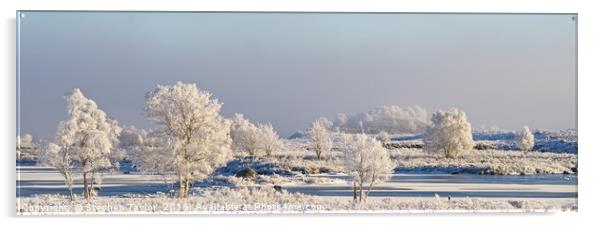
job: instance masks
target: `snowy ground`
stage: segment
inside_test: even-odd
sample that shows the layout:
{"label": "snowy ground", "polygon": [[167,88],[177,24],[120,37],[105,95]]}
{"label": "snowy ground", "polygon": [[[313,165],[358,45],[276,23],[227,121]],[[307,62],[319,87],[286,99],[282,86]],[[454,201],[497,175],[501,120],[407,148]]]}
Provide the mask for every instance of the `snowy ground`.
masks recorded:
{"label": "snowy ground", "polygon": [[517,151],[489,150],[473,150],[468,152],[458,159],[448,159],[441,156],[433,155],[424,152],[420,149],[404,149],[391,150],[391,157],[398,162],[397,172],[426,173],[476,174],[501,175],[527,175],[550,174],[577,174],[577,155],[566,153],[532,152],[524,153]]}
{"label": "snowy ground", "polygon": [[393,213],[400,212],[417,212],[421,213],[438,212],[540,212],[557,211],[573,211],[577,210],[576,202],[568,200],[499,199],[461,198],[448,199],[444,197],[436,196],[428,198],[394,199],[390,198],[374,199],[369,199],[365,202],[356,203],[349,199],[328,198],[317,196],[312,196],[284,191],[277,191],[268,187],[259,188],[224,188],[204,190],[202,195],[181,199],[167,197],[159,195],[155,196],[124,197],[97,197],[90,200],[86,200],[79,197],[72,202],[62,196],[52,195],[39,196],[32,198],[18,198],[17,207],[17,213],[24,215],[53,214],[78,214],[135,213],[188,213],[198,213],[202,214],[211,213],[326,213],[377,212]]}
{"label": "snowy ground", "polygon": [[[372,211],[391,210],[396,211],[423,210],[481,210],[520,211],[541,210],[554,211],[576,209],[577,195],[577,178],[573,175],[507,176],[431,174],[396,174],[387,182],[374,187],[373,191],[369,194],[369,203],[362,207],[355,206],[352,201],[352,195],[347,176],[340,175],[319,174],[311,177],[325,177],[341,183],[329,184],[301,184],[283,185],[283,191],[292,193],[282,197],[293,199],[286,201],[278,199],[257,200],[253,196],[247,205],[251,205],[250,211],[259,212],[325,212],[341,210],[368,210]],[[171,198],[164,197],[165,188],[160,179],[154,176],[134,174],[104,175],[101,195],[92,202],[86,202],[80,198],[74,203],[70,203],[66,198],[55,194],[67,195],[61,176],[53,168],[35,167],[18,167],[19,176],[17,181],[18,207],[23,213],[38,212],[149,212],[141,207],[132,207],[127,204],[145,205],[154,202],[154,212],[161,212],[156,208],[177,208],[172,211],[210,211],[228,203],[228,199],[224,199],[221,204],[215,197],[208,201],[206,196],[215,188],[205,187],[196,189],[195,196],[184,206]],[[257,201],[267,205],[275,205],[282,209],[254,209]],[[303,204],[310,201],[321,206],[317,209],[304,209]],[[289,209],[282,207],[283,203],[296,206],[301,209]],[[81,184],[76,180],[75,193],[81,193]],[[225,189],[244,189],[249,187],[243,186],[238,188],[222,188]],[[468,205],[478,203],[484,208]],[[273,188],[269,184],[257,187]],[[278,192],[274,191],[276,197],[282,198]],[[126,208],[136,208],[135,211],[123,209]],[[54,211],[47,208],[59,208]],[[384,203],[392,205],[387,207]]]}
{"label": "snowy ground", "polygon": [[[342,154],[336,147],[322,159],[317,159],[309,147],[309,141],[303,138],[288,140],[286,149],[270,157],[260,156],[254,158],[240,154],[225,166],[217,169],[211,178],[195,183],[192,197],[184,201],[169,197],[169,189],[160,176],[142,175],[129,165],[124,164],[120,172],[103,174],[101,195],[90,202],[79,198],[71,203],[63,196],[67,194],[62,176],[54,168],[35,166],[17,166],[17,211],[22,214],[59,212],[63,213],[100,212],[169,213],[177,212],[221,213],[252,212],[286,212],[397,211],[472,211],[476,210],[509,211],[552,211],[577,209],[577,155],[576,132],[569,131],[535,131],[536,151],[525,154],[514,150],[514,132],[475,132],[473,137],[483,150],[474,149],[459,159],[448,159],[422,152],[420,134],[394,135],[392,143],[399,144],[403,147],[390,147],[389,151],[397,166],[390,180],[384,183],[376,185],[370,193],[368,202],[360,205],[354,204],[352,200],[352,189],[342,159]],[[252,168],[259,174],[251,179],[238,178],[235,174],[246,167]],[[75,176],[75,194],[82,194],[81,178]],[[282,187],[282,192],[274,190],[275,185]]]}

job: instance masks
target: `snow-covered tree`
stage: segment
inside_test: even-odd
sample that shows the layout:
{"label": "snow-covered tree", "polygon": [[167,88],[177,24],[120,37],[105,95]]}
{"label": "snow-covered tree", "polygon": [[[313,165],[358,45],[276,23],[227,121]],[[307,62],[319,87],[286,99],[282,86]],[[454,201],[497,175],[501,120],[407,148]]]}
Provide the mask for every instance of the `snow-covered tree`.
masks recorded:
{"label": "snow-covered tree", "polygon": [[516,143],[520,150],[525,151],[529,151],[533,149],[534,145],[534,137],[529,128],[530,127],[524,126],[522,130],[520,132],[517,139]]}
{"label": "snow-covered tree", "polygon": [[41,139],[36,142],[36,146],[37,146],[35,155],[36,155],[37,160],[36,164],[39,165],[47,166],[49,165],[48,154],[48,150],[51,149],[50,146],[51,144],[55,144],[51,142],[53,141],[49,141],[42,139]]}
{"label": "snow-covered tree", "polygon": [[17,140],[17,149],[27,148],[31,148],[33,145],[33,138],[31,134],[26,134],[24,135],[19,137],[18,135]]}
{"label": "snow-covered tree", "polygon": [[224,165],[231,157],[230,121],[225,119],[219,114],[222,104],[208,92],[199,90],[195,84],[187,84],[179,82],[172,86],[164,86],[160,85],[154,90],[148,93],[146,99],[146,109],[148,117],[157,123],[170,141],[170,149],[173,153],[175,169],[179,182],[178,197],[187,197],[193,180],[203,179],[213,172],[216,167]]}
{"label": "snow-covered tree", "polygon": [[[395,165],[391,160],[389,154],[379,141],[364,134],[357,134],[353,135],[343,134],[341,140],[345,158],[345,165],[348,172],[352,177],[354,200],[365,201],[371,190],[374,185],[379,183],[388,179]],[[367,185],[367,189],[365,192],[364,189]]]}
{"label": "snow-covered tree", "polygon": [[253,157],[258,156],[261,150],[266,156],[270,156],[283,147],[283,144],[270,123],[264,124],[260,124],[257,126],[248,120],[241,114],[236,114],[232,119],[230,135],[232,139],[232,143],[233,149],[244,152]]}
{"label": "snow-covered tree", "polygon": [[16,152],[18,161],[19,160],[24,160],[39,161],[38,156],[39,158],[39,153],[40,151],[38,147],[38,144],[34,143],[32,135],[28,134],[26,134],[22,136],[17,136]]}
{"label": "snow-covered tree", "polygon": [[[113,173],[119,173],[120,165],[121,161],[125,159],[126,155],[125,150],[121,148],[120,143],[120,132],[118,136],[117,134],[117,139],[114,139],[113,142],[112,149],[109,156],[109,159],[111,163],[111,167],[110,168]],[[112,121],[113,125],[111,126],[119,126],[116,121]],[[100,181],[101,179],[100,177],[94,180]],[[123,129],[120,130],[123,131]]]}
{"label": "snow-covered tree", "polygon": [[283,144],[278,135],[274,130],[271,124],[267,123],[268,124],[259,124],[258,128],[259,136],[259,141],[260,147],[268,157],[272,156],[275,152],[279,151],[283,148]]}
{"label": "snow-covered tree", "polygon": [[68,190],[69,191],[70,199],[73,200],[73,178],[74,164],[71,155],[70,149],[67,147],[60,147],[54,143],[50,143],[47,147],[45,153],[46,157],[45,159],[46,163],[56,168],[63,177]]}
{"label": "snow-covered tree", "polygon": [[382,143],[383,145],[383,146],[387,143],[391,141],[390,135],[385,131],[381,131],[377,136],[376,139]]}
{"label": "snow-covered tree", "polygon": [[119,146],[122,151],[124,155],[128,157],[133,156],[133,152],[137,152],[139,148],[143,145],[144,139],[146,135],[146,131],[131,126],[129,127],[124,127],[119,137],[118,136],[119,142]]}
{"label": "snow-covered tree", "polygon": [[320,118],[312,123],[310,134],[314,152],[315,152],[318,159],[321,159],[322,154],[326,152],[330,151],[333,145],[329,130],[332,126],[332,123],[325,118]]}
{"label": "snow-covered tree", "polygon": [[473,148],[474,142],[472,138],[471,125],[468,121],[465,112],[457,109],[452,109],[448,111],[439,111],[433,114],[431,121],[425,132],[423,137],[424,145],[424,149],[429,152],[442,154],[448,158],[457,158],[464,152]]}
{"label": "snow-covered tree", "polygon": [[334,126],[345,132],[361,133],[364,132],[374,134],[383,131],[390,133],[415,133],[424,131],[428,122],[428,116],[426,110],[418,106],[411,106],[404,108],[393,105],[391,106],[381,106],[367,112],[349,116],[342,113],[338,114],[334,122]]}
{"label": "snow-covered tree", "polygon": [[65,121],[59,122],[55,143],[61,150],[57,153],[67,153],[62,155],[69,155],[69,159],[76,163],[83,176],[84,190],[84,198],[90,198],[92,194],[94,175],[99,169],[106,169],[111,167],[111,153],[116,147],[121,129],[116,121],[108,118],[105,112],[99,109],[95,102],[85,97],[79,89],[76,89],[66,96],[68,104],[68,110],[69,118]]}
{"label": "snow-covered tree", "polygon": [[233,149],[246,153],[253,157],[257,155],[260,148],[260,144],[259,129],[252,123],[248,120],[244,118],[243,114],[235,114],[231,121],[230,136],[231,136]]}
{"label": "snow-covered tree", "polygon": [[128,155],[139,171],[144,173],[161,176],[168,192],[171,188],[171,185],[175,179],[176,170],[174,152],[171,151],[170,146],[171,148],[169,137],[163,131],[155,130],[148,133],[141,131],[129,135],[129,139],[125,139],[131,142],[128,148]]}
{"label": "snow-covered tree", "polygon": [[348,118],[346,114],[342,113],[338,113],[333,123],[333,125],[336,129],[337,131],[341,132],[346,130],[345,126],[346,126],[348,122]]}

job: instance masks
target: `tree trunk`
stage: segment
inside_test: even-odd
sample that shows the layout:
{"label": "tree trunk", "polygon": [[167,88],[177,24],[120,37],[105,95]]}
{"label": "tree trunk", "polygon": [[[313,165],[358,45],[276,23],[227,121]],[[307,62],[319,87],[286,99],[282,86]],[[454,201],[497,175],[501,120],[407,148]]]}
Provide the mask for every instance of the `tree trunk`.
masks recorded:
{"label": "tree trunk", "polygon": [[366,191],[366,195],[364,199],[365,200],[367,200],[367,198],[369,194],[373,187],[375,179],[375,175],[373,175],[367,192]]}
{"label": "tree trunk", "polygon": [[185,184],[185,188],[186,188],[185,190],[186,194],[185,192],[185,197],[187,197],[190,191],[190,178],[191,177],[187,176],[185,182],[186,182]]}
{"label": "tree trunk", "polygon": [[72,182],[68,182],[67,186],[68,188],[70,199],[70,201],[73,201],[73,187],[72,183],[74,182],[70,181]]}
{"label": "tree trunk", "polygon": [[178,195],[177,193],[178,198],[185,198],[187,193],[186,192],[185,181],[182,175],[179,175],[179,182]]}
{"label": "tree trunk", "polygon": [[363,182],[364,181],[360,180],[359,187],[359,201],[362,202],[363,200],[363,185],[362,187]]}
{"label": "tree trunk", "polygon": [[68,169],[62,168],[63,172],[62,174],[64,178],[66,187],[67,187],[69,193],[70,201],[73,201],[73,179],[72,174]]}
{"label": "tree trunk", "polygon": [[70,201],[73,201],[73,190],[71,186],[69,186],[69,189]]}
{"label": "tree trunk", "polygon": [[356,201],[357,201],[357,185],[355,181],[353,183],[353,200]]}
{"label": "tree trunk", "polygon": [[89,186],[87,178],[87,172],[84,172],[83,174],[84,190],[84,197],[85,199],[89,199],[90,197]]}

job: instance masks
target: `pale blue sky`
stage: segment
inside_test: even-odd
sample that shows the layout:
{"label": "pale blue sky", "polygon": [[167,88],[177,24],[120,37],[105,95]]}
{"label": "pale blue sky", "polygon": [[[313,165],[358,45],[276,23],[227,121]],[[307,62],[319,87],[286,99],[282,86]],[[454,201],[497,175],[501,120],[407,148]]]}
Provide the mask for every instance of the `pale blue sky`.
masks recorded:
{"label": "pale blue sky", "polygon": [[125,125],[147,128],[154,126],[143,114],[144,95],[158,84],[173,84],[177,81],[196,82],[200,88],[211,91],[224,104],[222,110],[226,117],[240,111],[253,121],[270,121],[283,137],[308,125],[319,116],[333,117],[340,112],[351,113],[364,112],[380,105],[420,105],[430,112],[455,107],[465,110],[474,127],[495,125],[505,129],[518,129],[526,124],[533,128],[561,129],[576,128],[576,22],[571,14],[539,15],[499,14],[365,14],[271,13],[195,13],[25,12],[20,24],[21,50],[21,132],[41,136],[53,136],[59,121],[67,117],[63,94],[78,87],[111,116]]}

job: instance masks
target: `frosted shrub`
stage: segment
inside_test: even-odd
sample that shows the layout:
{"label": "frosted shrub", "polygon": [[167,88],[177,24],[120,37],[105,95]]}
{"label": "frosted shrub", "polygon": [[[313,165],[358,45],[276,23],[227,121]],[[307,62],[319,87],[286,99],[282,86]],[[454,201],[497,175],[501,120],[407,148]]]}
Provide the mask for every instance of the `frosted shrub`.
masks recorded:
{"label": "frosted shrub", "polygon": [[267,157],[271,157],[274,153],[280,151],[284,146],[283,142],[280,139],[278,135],[274,130],[271,124],[267,123],[269,124],[259,124],[257,132],[258,132],[259,144],[260,148],[263,150]]}
{"label": "frosted shrub", "polygon": [[520,150],[525,151],[529,151],[533,149],[534,145],[534,137],[530,130],[529,131],[529,127],[525,126],[520,132],[517,139],[516,143]]}
{"label": "frosted shrub", "polygon": [[276,152],[281,150],[284,146],[282,141],[270,123],[255,125],[244,118],[243,114],[236,114],[232,120],[230,131],[230,136],[232,139],[232,143],[233,149],[246,153],[250,156],[254,157],[258,156],[261,150],[266,156],[271,157]]}
{"label": "frosted shrub", "polygon": [[474,144],[472,137],[471,126],[467,119],[466,115],[463,111],[456,109],[452,109],[448,111],[439,111],[434,113],[423,137],[425,151],[433,153],[439,153],[444,155],[445,157],[454,159],[459,157],[464,152],[473,148]]}
{"label": "frosted shrub", "polygon": [[256,156],[260,148],[260,143],[259,130],[254,124],[250,122],[241,114],[236,114],[232,120],[230,131],[230,136],[232,140],[232,145],[234,149],[240,152],[244,152],[251,156]]}
{"label": "frosted shrub", "polygon": [[384,145],[389,142],[391,141],[390,135],[385,131],[381,131],[377,136],[378,137],[376,137],[378,141],[379,141]]}

